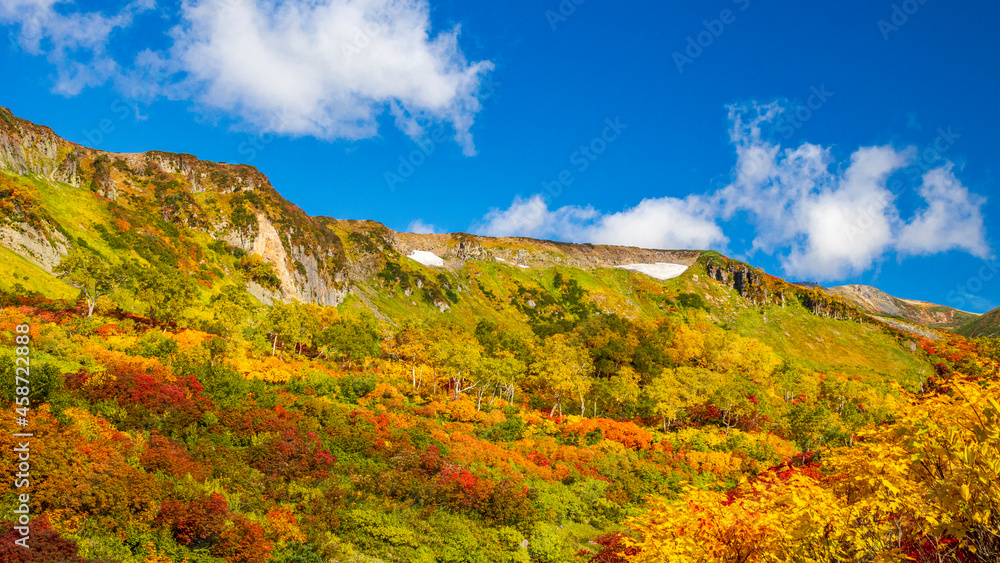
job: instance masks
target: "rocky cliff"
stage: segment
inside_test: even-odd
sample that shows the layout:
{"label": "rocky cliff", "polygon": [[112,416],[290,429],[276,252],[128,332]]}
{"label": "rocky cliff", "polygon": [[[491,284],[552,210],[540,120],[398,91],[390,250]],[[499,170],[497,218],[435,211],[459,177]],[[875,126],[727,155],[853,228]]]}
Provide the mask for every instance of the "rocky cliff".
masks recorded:
{"label": "rocky cliff", "polygon": [[[595,245],[576,245],[520,238],[488,238],[465,234],[431,235],[397,233],[373,221],[349,221],[309,216],[279,195],[265,175],[250,166],[202,161],[191,155],[152,151],[141,153],[113,153],[87,148],[63,139],[50,129],[13,116],[7,108],[0,108],[0,168],[12,175],[76,189],[89,209],[80,209],[80,216],[112,214],[110,224],[77,224],[85,231],[113,231],[103,238],[115,239],[114,231],[133,231],[161,239],[154,243],[168,249],[177,246],[169,238],[175,230],[200,232],[232,249],[230,253],[256,255],[273,270],[265,276],[248,275],[247,288],[265,303],[278,299],[333,305],[340,303],[355,284],[369,281],[391,261],[398,261],[418,250],[442,257],[445,269],[458,270],[470,259],[504,262],[513,266],[540,267],[559,265],[588,269],[663,262],[691,266],[701,254],[696,251],[666,251]],[[0,227],[0,244],[49,271],[78,241],[66,223],[75,219],[42,214],[30,220],[10,212]],[[189,265],[192,275],[210,275],[208,265],[204,262]],[[43,211],[54,206],[39,195],[36,208]],[[183,267],[186,256],[176,257]],[[126,246],[137,241],[118,242]]]}
{"label": "rocky cliff", "polygon": [[826,291],[849,300],[865,311],[874,315],[898,317],[914,323],[946,330],[951,330],[978,317],[978,315],[927,302],[903,299],[892,296],[874,287],[862,285],[847,285],[829,288]]}
{"label": "rocky cliff", "polygon": [[706,272],[713,279],[731,287],[743,297],[756,305],[775,304],[784,306],[791,300],[797,301],[816,315],[830,318],[866,321],[868,317],[866,313],[847,301],[827,293],[821,289],[805,287],[787,282],[777,277],[766,274],[760,269],[738,261],[727,258],[716,253],[709,253],[703,258]]}

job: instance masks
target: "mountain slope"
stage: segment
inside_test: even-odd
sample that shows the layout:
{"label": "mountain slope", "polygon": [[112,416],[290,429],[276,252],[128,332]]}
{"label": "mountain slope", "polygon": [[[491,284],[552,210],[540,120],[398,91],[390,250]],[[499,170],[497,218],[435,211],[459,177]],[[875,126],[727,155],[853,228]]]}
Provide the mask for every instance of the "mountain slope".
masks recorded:
{"label": "mountain slope", "polygon": [[957,328],[954,332],[961,335],[969,337],[1000,337],[1000,307],[987,313],[977,317],[969,321]]}
{"label": "mountain slope", "polygon": [[[660,314],[676,293],[628,298],[654,278],[620,269],[634,265],[672,264],[677,273],[696,264],[703,253],[559,243],[520,238],[486,238],[466,234],[428,235],[397,233],[376,222],[311,217],[279,195],[263,174],[249,166],[201,161],[190,155],[154,151],[138,154],[117,154],[90,149],[61,139],[51,129],[14,117],[7,109],[0,109],[0,172],[0,186],[5,196],[0,213],[0,244],[14,255],[5,267],[13,274],[0,282],[10,289],[14,283],[50,297],[68,297],[76,292],[49,274],[72,247],[85,248],[112,263],[133,260],[162,273],[178,272],[197,281],[200,298],[206,303],[234,280],[265,305],[279,299],[337,306],[353,295],[387,317],[425,317],[435,310],[472,318],[478,315],[553,320],[564,314],[556,274],[567,269],[584,281],[597,309],[633,317]],[[764,277],[751,274],[752,269],[728,274],[716,267],[712,276],[756,301],[765,298]],[[418,251],[441,259],[441,267],[427,266],[407,257]],[[800,291],[789,286],[776,294]]]}
{"label": "mountain slope", "polygon": [[933,328],[952,330],[977,318],[978,315],[943,306],[921,301],[903,299],[892,296],[874,287],[862,285],[845,285],[825,289],[831,293],[841,296],[851,301],[864,310],[874,315],[896,317]]}
{"label": "mountain slope", "polygon": [[[46,440],[30,457],[47,479],[31,496],[39,518],[86,560],[132,563],[167,560],[218,563],[301,561],[584,561],[586,552],[609,547],[592,561],[608,561],[619,530],[654,497],[685,499],[694,489],[720,492],[774,468],[812,463],[807,452],[852,445],[862,430],[890,423],[902,404],[959,369],[987,370],[964,339],[953,335],[933,342],[875,321],[852,301],[821,288],[798,286],[715,252],[653,250],[508,238],[398,233],[378,223],[308,216],[282,196],[252,167],[205,162],[181,153],[112,154],[73,145],[43,128],[0,112],[0,341],[0,406],[14,413],[14,355],[31,355],[30,428]],[[120,271],[120,286],[91,311],[79,305],[79,292],[54,274],[78,258]],[[191,290],[168,317],[160,314],[179,286]],[[22,423],[6,416],[0,426],[9,443]],[[167,280],[150,291],[149,278]]]}
{"label": "mountain slope", "polygon": [[[396,232],[376,222],[311,217],[282,197],[254,167],[201,161],[190,155],[154,151],[138,154],[105,153],[64,141],[49,129],[17,118],[4,109],[0,113],[0,187],[6,194],[0,217],[0,251],[10,258],[1,264],[0,289],[34,291],[53,298],[72,298],[78,292],[53,276],[50,271],[71,248],[82,248],[116,264],[130,260],[168,276],[177,272],[194,283],[201,304],[189,312],[195,327],[212,320],[208,305],[234,285],[265,305],[281,300],[368,309],[391,325],[447,318],[471,329],[484,319],[513,324],[538,333],[560,329],[593,315],[616,315],[629,319],[659,319],[702,303],[716,321],[766,334],[768,343],[793,355],[818,355],[822,369],[874,369],[882,373],[915,369],[882,360],[893,356],[869,351],[879,361],[849,360],[862,340],[840,339],[835,319],[869,322],[864,311],[838,296],[788,283],[714,252],[653,250],[585,244],[579,245],[519,238],[490,238],[464,234],[424,235]],[[800,320],[779,331],[749,320],[775,306]],[[663,280],[622,268],[638,264],[670,264],[676,278]],[[122,288],[113,298],[123,309],[143,313],[146,305],[133,292]],[[874,340],[872,346],[895,346],[872,335],[881,329],[856,328]],[[410,257],[434,256],[430,266]]]}

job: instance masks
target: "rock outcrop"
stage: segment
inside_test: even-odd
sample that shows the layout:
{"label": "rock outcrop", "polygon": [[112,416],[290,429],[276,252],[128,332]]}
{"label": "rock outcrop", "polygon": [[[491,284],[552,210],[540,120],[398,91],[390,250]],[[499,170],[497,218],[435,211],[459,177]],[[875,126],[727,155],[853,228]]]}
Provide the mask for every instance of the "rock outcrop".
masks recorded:
{"label": "rock outcrop", "polygon": [[978,315],[931,303],[920,301],[897,298],[871,286],[859,285],[845,285],[826,289],[830,293],[840,296],[853,302],[860,308],[873,315],[899,317],[910,322],[949,330],[975,319]]}

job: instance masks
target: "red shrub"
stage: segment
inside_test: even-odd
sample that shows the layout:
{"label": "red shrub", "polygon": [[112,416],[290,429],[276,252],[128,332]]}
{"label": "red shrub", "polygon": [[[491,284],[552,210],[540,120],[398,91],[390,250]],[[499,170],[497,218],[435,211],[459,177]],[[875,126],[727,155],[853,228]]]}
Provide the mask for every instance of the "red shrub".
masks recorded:
{"label": "red shrub", "polygon": [[190,501],[167,500],[162,504],[157,520],[157,524],[170,529],[178,543],[195,549],[214,545],[220,538],[226,527],[226,521],[229,514],[228,504],[221,495],[214,493],[212,495]]}
{"label": "red shrub", "polygon": [[213,555],[224,558],[231,563],[267,563],[270,559],[272,545],[265,537],[264,530],[262,526],[249,520],[242,516],[236,516],[230,526],[223,532],[217,545],[211,550]]}
{"label": "red shrub", "polygon": [[82,561],[77,555],[78,547],[76,542],[62,537],[56,532],[52,530],[47,519],[43,517],[32,519],[30,524],[31,532],[28,542],[29,550],[13,543],[22,537],[14,528],[15,524],[9,521],[0,523],[0,561],[7,563],[81,563]]}
{"label": "red shrub", "polygon": [[161,471],[166,474],[178,477],[183,477],[188,474],[200,481],[206,477],[206,471],[201,465],[194,461],[181,444],[175,440],[153,433],[150,437],[146,451],[140,457],[140,463],[148,472]]}
{"label": "red shrub", "polygon": [[[627,548],[624,542],[627,536],[619,532],[616,532],[595,538],[594,542],[603,548],[589,560],[592,563],[627,563],[626,556],[631,556],[639,553],[638,548]],[[577,555],[586,555],[590,552],[581,552]]]}
{"label": "red shrub", "polygon": [[293,428],[286,428],[281,434],[258,449],[253,457],[252,465],[261,472],[274,477],[293,480],[308,476],[318,479],[329,477],[329,471],[336,462],[336,458],[323,447],[316,434],[310,433],[303,435],[301,431]]}

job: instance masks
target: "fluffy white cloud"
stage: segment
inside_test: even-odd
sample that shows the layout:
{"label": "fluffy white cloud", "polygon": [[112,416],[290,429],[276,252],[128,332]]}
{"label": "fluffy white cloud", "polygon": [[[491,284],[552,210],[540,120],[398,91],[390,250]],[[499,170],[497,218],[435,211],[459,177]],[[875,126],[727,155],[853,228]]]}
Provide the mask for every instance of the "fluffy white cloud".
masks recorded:
{"label": "fluffy white cloud", "polygon": [[541,194],[527,199],[516,198],[510,207],[504,210],[493,209],[477,224],[472,227],[473,232],[491,236],[523,236],[537,238],[555,238],[569,241],[668,249],[689,248],[709,248],[725,244],[726,238],[711,216],[709,205],[699,197],[647,199],[633,208],[613,214],[602,214],[590,207],[564,206],[551,211]]}
{"label": "fluffy white cloud", "polygon": [[917,155],[914,149],[897,150],[889,146],[859,148],[851,155],[849,163],[836,163],[829,149],[806,143],[796,148],[784,148],[768,140],[764,131],[786,109],[779,104],[732,106],[729,111],[733,127],[730,133],[738,157],[732,184],[713,194],[725,219],[744,212],[756,229],[751,251],[758,250],[778,255],[786,275],[824,281],[841,279],[865,271],[896,249],[902,254],[925,254],[958,249],[982,256],[989,253],[981,210],[984,198],[970,194],[954,174],[950,162],[925,174],[918,192],[927,205],[908,220],[901,217],[895,200],[899,196],[889,188],[889,178],[912,164]]}
{"label": "fluffy white cloud", "polygon": [[974,255],[985,258],[989,256],[990,249],[985,237],[984,220],[981,212],[986,198],[972,193],[953,175],[953,165],[949,163],[944,167],[928,171],[924,176],[919,192],[921,196],[927,203],[927,207],[917,213],[913,220],[902,228],[896,245],[903,254],[931,254],[955,249],[966,251]]}
{"label": "fluffy white cloud", "polygon": [[575,240],[579,234],[580,225],[585,224],[596,216],[597,212],[591,208],[586,209],[568,206],[551,211],[542,195],[536,195],[527,199],[516,197],[508,209],[491,209],[481,221],[472,227],[473,232],[491,236],[519,236],[535,238],[553,237],[568,240]]}
{"label": "fluffy white cloud", "polygon": [[720,248],[728,241],[717,223],[712,208],[708,202],[696,195],[681,199],[667,197],[655,199],[646,199],[634,208],[602,216],[587,229],[585,238],[601,244],[627,245],[663,249]]}
{"label": "fluffy white cloud", "polygon": [[[566,207],[550,210],[543,197],[517,198],[507,210],[492,209],[472,230],[493,236],[518,235],[665,249],[723,249],[728,240],[719,224],[743,216],[755,231],[749,254],[759,251],[777,256],[786,275],[817,281],[839,280],[865,271],[895,251],[900,256],[961,250],[983,257],[989,255],[982,209],[985,199],[970,192],[955,175],[951,162],[924,173],[921,185],[914,187],[925,204],[908,219],[901,217],[889,180],[915,162],[917,155],[913,148],[898,150],[890,146],[862,147],[852,153],[848,162],[837,162],[829,148],[807,143],[790,149],[771,141],[768,132],[786,109],[778,103],[732,106],[730,137],[737,155],[731,183],[719,190],[682,199],[667,197],[644,200],[632,209],[606,214],[592,208]],[[900,181],[891,185],[898,192],[906,189]]]}
{"label": "fluffy white cloud", "polygon": [[57,74],[55,90],[64,95],[74,95],[87,87],[101,84],[119,72],[119,65],[105,52],[111,36],[115,30],[128,27],[136,14],[153,7],[153,0],[137,0],[117,9],[114,16],[107,16],[98,12],[81,12],[73,10],[73,3],[67,0],[1,0],[0,5],[0,25],[14,25],[17,29],[16,39],[21,47],[31,54],[44,55],[55,65]]}
{"label": "fluffy white cloud", "polygon": [[465,154],[476,154],[470,129],[480,108],[479,96],[482,77],[494,67],[489,61],[468,62],[458,44],[459,27],[432,34],[428,0],[181,0],[179,19],[166,37],[148,37],[149,44],[169,42],[169,48],[139,51],[127,65],[121,65],[106,53],[113,31],[130,26],[135,14],[153,6],[153,0],[136,0],[112,17],[76,10],[71,2],[59,0],[1,0],[0,24],[17,25],[20,43],[29,52],[48,55],[58,68],[57,90],[69,95],[112,78],[130,97],[192,100],[205,110],[234,117],[258,131],[326,139],[363,139],[378,135],[378,118],[387,114],[404,133],[419,140],[429,124],[450,124]]}
{"label": "fluffy white cloud", "polygon": [[409,224],[405,232],[408,232],[418,234],[435,234],[440,232],[433,224],[429,224],[420,219],[416,219]]}
{"label": "fluffy white cloud", "polygon": [[206,107],[235,113],[261,130],[282,134],[354,139],[376,136],[378,117],[388,111],[406,134],[420,138],[426,124],[445,122],[454,126],[456,138],[468,155],[476,153],[469,130],[480,107],[478,96],[482,75],[493,68],[490,62],[468,63],[458,45],[459,27],[432,36],[427,0],[319,0],[310,2],[233,0],[200,0],[183,2],[181,23],[173,29],[174,45],[149,66],[157,74],[173,74],[172,96],[192,98]]}

